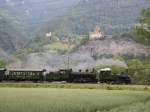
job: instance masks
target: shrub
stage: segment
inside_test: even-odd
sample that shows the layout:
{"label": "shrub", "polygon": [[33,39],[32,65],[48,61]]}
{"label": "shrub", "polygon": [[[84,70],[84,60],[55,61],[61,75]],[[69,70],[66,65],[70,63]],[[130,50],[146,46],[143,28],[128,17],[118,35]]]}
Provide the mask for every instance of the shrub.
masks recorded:
{"label": "shrub", "polygon": [[131,77],[133,82],[137,84],[150,84],[150,65],[144,65],[144,63],[143,63],[139,60],[133,60],[128,63],[129,70],[129,74]]}
{"label": "shrub", "polygon": [[7,64],[6,63],[5,61],[0,59],[0,68],[5,68]]}

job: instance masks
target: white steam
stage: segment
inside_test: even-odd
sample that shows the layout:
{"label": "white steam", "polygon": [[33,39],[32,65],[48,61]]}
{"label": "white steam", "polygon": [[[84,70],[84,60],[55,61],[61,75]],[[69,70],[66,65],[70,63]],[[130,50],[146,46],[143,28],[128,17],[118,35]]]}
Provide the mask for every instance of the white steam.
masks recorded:
{"label": "white steam", "polygon": [[[67,54],[61,55],[53,53],[47,52],[45,53],[33,53],[28,55],[24,61],[23,60],[21,65],[20,62],[18,65],[16,62],[16,66],[14,63],[13,67],[17,66],[17,67],[21,68],[30,69],[46,69],[52,71],[58,70],[63,68],[63,69],[67,68],[68,60],[68,56]],[[110,66],[115,65],[123,67],[127,67],[126,63],[118,60],[109,59],[103,58],[104,59],[95,60],[89,55],[91,54],[85,53],[87,54],[71,53],[73,54],[69,54],[69,62],[70,68],[74,69],[72,70],[77,70],[82,69],[84,70],[88,68],[92,68],[98,65],[103,66]]]}

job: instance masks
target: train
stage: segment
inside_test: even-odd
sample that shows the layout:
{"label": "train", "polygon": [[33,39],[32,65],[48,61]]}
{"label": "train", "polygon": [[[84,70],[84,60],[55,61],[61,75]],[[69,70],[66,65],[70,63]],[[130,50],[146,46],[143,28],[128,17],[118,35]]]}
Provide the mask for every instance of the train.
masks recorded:
{"label": "train", "polygon": [[89,69],[82,71],[84,70],[80,70],[76,72],[71,69],[61,69],[57,71],[51,72],[53,71],[48,72],[45,69],[41,70],[26,70],[24,69],[20,70],[16,70],[0,69],[0,82],[6,81],[11,82],[11,81],[16,82],[26,81],[37,82],[58,82],[75,83],[100,83],[117,84],[129,84],[131,83],[131,79],[127,73],[116,74],[112,74],[112,70],[109,68],[105,68],[98,71],[94,70],[96,69],[88,70]]}

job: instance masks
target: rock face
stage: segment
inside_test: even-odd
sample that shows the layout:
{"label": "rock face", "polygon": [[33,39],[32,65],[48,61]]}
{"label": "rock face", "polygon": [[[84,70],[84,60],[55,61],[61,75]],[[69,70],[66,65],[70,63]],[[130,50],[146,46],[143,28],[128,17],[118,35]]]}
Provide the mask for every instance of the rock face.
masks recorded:
{"label": "rock face", "polygon": [[105,54],[108,55],[115,55],[122,54],[122,55],[126,54],[139,55],[141,54],[146,56],[150,55],[150,47],[140,44],[130,39],[126,38],[121,38],[117,39],[106,37],[105,39],[101,40],[95,40],[89,41],[84,45],[80,47],[79,48],[77,51],[79,53],[91,53],[91,55],[93,55],[100,56]]}

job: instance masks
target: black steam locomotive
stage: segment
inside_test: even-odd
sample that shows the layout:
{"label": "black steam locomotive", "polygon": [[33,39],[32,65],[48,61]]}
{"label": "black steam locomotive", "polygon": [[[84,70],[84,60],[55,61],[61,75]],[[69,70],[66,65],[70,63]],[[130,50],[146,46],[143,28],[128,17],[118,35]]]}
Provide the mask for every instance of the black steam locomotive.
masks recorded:
{"label": "black steam locomotive", "polygon": [[54,72],[48,72],[47,74],[46,70],[14,70],[0,69],[0,81],[14,81],[16,82],[23,81],[42,82],[45,81],[50,82],[54,82],[58,81],[60,82],[64,81],[70,83],[99,83],[97,82],[103,83],[120,84],[127,84],[131,83],[130,77],[127,74],[123,73],[116,75],[118,74],[113,74],[111,73],[111,69],[107,68],[103,69],[102,69],[98,72],[95,70],[94,69],[90,71],[88,70],[84,71],[80,70],[77,72],[75,72],[71,69],[62,69],[58,71]]}

